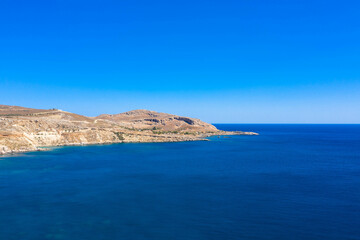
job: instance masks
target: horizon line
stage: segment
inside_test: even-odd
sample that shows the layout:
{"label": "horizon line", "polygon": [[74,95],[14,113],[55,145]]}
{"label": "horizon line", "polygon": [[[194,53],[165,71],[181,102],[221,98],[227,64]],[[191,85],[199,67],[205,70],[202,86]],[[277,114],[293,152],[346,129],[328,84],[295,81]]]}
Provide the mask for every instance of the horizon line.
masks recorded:
{"label": "horizon line", "polygon": [[217,124],[265,124],[282,125],[297,125],[295,124],[302,125],[360,125],[360,123],[210,123],[214,125]]}

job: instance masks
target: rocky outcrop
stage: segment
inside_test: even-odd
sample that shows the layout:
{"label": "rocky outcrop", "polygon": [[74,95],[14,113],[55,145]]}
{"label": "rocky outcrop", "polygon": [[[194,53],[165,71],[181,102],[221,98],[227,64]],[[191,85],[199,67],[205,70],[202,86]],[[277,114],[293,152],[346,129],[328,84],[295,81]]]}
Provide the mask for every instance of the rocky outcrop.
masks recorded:
{"label": "rocky outcrop", "polygon": [[112,115],[107,114],[101,115],[95,118],[98,119],[107,120],[121,125],[125,127],[139,129],[155,129],[164,131],[195,132],[215,132],[219,130],[214,126],[204,122],[198,119],[186,117],[182,117],[170,114],[164,113],[160,113],[152,111],[146,110],[134,110],[128,112]]}
{"label": "rocky outcrop", "polygon": [[207,137],[213,135],[230,135],[234,134],[251,135],[256,133],[232,132],[225,132],[219,130],[214,126],[197,119],[185,117],[145,110],[136,110],[124,113],[112,115],[104,114],[97,117],[88,117],[55,109],[48,110],[34,109],[12,106],[0,105],[0,154],[39,150],[43,147],[52,146],[95,144],[119,143],[128,142],[170,142],[204,140]]}

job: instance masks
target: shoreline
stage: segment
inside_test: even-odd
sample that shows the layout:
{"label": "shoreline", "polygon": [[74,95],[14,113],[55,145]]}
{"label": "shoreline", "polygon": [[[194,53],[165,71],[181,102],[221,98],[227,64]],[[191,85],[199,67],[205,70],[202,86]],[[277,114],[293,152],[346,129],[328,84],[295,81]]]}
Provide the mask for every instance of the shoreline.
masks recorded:
{"label": "shoreline", "polygon": [[[47,151],[51,151],[51,148],[59,147],[76,146],[88,146],[120,144],[127,143],[172,143],[181,142],[204,141],[212,141],[206,138],[216,136],[232,136],[236,135],[251,136],[256,136],[260,134],[253,132],[229,131],[221,131],[217,133],[207,133],[199,134],[199,136],[187,137],[182,137],[182,139],[179,139],[173,136],[160,136],[166,138],[173,138],[168,140],[161,139],[158,141],[154,140],[148,141],[136,141],[126,140],[120,141],[98,142],[85,142],[77,143],[79,142],[61,144],[47,145],[34,146],[34,148],[24,149],[20,149],[7,151],[3,148],[0,152],[0,157],[8,157],[19,154],[24,153],[36,152]],[[181,134],[177,134],[178,137]]]}
{"label": "shoreline", "polygon": [[57,109],[39,109],[27,108],[16,106],[0,105],[0,155],[25,152],[40,151],[47,147],[92,145],[122,143],[142,143],[165,142],[202,141],[206,141],[207,137],[218,135],[259,135],[256,133],[251,132],[229,131],[218,130],[214,125],[204,122],[196,118],[187,117],[141,109],[126,112],[117,114],[104,114],[94,117],[89,117]]}

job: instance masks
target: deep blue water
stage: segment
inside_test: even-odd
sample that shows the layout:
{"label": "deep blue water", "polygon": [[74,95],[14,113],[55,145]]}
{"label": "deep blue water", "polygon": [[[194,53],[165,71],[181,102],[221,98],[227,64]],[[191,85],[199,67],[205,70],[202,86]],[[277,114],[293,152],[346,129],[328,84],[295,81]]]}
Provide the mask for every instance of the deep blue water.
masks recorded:
{"label": "deep blue water", "polygon": [[52,151],[29,153],[16,156],[0,158],[0,240],[84,239],[88,240],[115,239],[187,239],[209,240],[244,239],[306,239],[333,240],[360,239],[360,125],[243,125],[217,125],[219,129],[255,131],[262,135],[255,136],[212,137],[210,141],[174,143],[124,144],[96,146],[56,148]]}

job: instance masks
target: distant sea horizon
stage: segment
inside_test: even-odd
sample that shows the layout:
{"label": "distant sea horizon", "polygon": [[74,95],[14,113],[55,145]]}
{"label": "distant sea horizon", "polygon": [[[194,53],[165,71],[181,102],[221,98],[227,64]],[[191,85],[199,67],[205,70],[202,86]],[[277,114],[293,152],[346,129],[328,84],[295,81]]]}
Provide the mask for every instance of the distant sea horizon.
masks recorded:
{"label": "distant sea horizon", "polygon": [[210,124],[217,125],[224,125],[228,124],[241,125],[257,125],[261,124],[266,125],[360,125],[360,123],[212,123]]}

